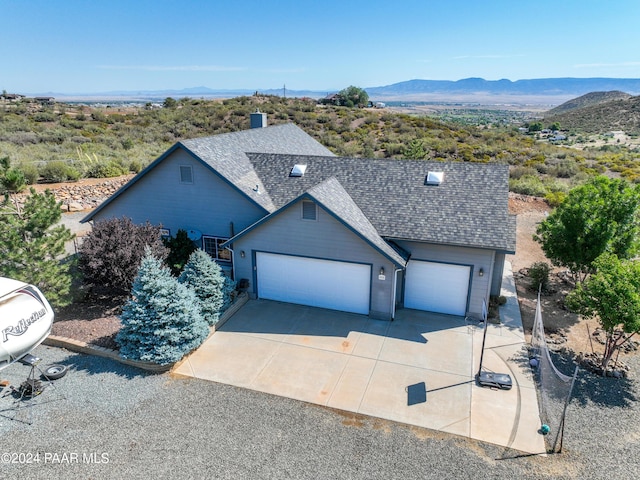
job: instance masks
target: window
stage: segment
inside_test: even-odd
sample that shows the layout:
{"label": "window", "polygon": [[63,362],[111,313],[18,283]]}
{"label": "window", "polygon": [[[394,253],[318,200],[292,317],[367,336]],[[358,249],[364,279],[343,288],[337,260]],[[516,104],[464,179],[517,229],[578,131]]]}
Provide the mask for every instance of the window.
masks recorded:
{"label": "window", "polygon": [[188,165],[181,165],[180,168],[180,183],[185,184],[192,184],[193,182],[193,175],[192,166]]}
{"label": "window", "polygon": [[228,238],[223,238],[207,236],[202,237],[203,250],[209,254],[213,259],[223,262],[231,262],[231,252],[229,249],[221,247],[222,244],[228,240]]}
{"label": "window", "polygon": [[316,203],[309,201],[302,201],[302,219],[305,220],[313,220],[313,221],[317,220],[317,212]]}

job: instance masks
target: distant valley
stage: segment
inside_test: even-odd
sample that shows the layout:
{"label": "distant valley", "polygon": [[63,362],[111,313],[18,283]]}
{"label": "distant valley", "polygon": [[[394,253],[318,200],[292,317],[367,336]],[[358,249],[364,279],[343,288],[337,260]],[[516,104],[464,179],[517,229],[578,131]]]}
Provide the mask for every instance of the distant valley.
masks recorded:
{"label": "distant valley", "polygon": [[[441,80],[409,80],[385,86],[364,87],[372,100],[387,102],[455,103],[489,105],[515,105],[544,106],[545,111],[574,98],[591,92],[620,91],[630,95],[640,95],[640,79],[602,78],[553,78],[510,81],[505,79],[499,80],[487,80],[480,78],[469,78],[455,81]],[[67,94],[48,92],[29,95],[44,95],[53,96],[62,101],[152,101],[168,97],[213,98],[230,98],[258,93],[279,96],[321,98],[336,90],[290,90],[285,88],[248,90],[236,89],[213,89],[202,86],[175,90],[154,90],[95,92]]]}

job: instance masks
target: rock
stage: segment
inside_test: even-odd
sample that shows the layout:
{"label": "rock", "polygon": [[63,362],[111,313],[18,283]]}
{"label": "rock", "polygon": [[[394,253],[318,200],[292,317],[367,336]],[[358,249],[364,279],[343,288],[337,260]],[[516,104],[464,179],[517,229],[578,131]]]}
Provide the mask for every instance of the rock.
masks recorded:
{"label": "rock", "polygon": [[68,211],[71,212],[76,212],[84,210],[84,208],[82,204],[78,202],[73,202],[69,204],[68,205]]}

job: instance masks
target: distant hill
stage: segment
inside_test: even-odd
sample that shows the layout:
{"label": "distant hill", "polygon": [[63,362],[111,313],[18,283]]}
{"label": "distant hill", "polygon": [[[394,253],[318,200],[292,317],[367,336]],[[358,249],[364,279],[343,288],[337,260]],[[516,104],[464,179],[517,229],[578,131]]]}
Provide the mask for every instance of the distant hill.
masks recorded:
{"label": "distant hill", "polygon": [[640,79],[590,78],[553,78],[510,81],[506,79],[492,81],[479,78],[469,78],[456,81],[428,80],[412,80],[381,87],[365,88],[370,96],[392,96],[424,93],[422,94],[436,93],[441,94],[445,93],[456,94],[484,93],[500,95],[582,95],[589,92],[619,90],[632,94],[640,94]]}
{"label": "distant hill", "polygon": [[559,113],[553,113],[555,109],[548,112],[544,117],[544,124],[559,122],[562,128],[578,132],[597,134],[620,130],[632,135],[640,135],[640,96],[620,96],[620,92],[597,92],[592,100],[598,99],[597,93],[615,93],[612,99],[592,103],[585,106],[565,109]]}
{"label": "distant hill", "polygon": [[[572,98],[592,92],[619,91],[632,95],[640,95],[640,79],[596,78],[555,78],[522,80],[512,81],[507,79],[497,80],[486,80],[482,78],[469,78],[455,81],[443,80],[410,80],[385,86],[371,87],[364,87],[372,101],[426,102],[442,103],[453,102],[470,102],[480,104],[513,103],[544,105],[546,107],[560,104]],[[284,87],[268,89],[258,88],[254,90],[244,89],[212,89],[205,86],[166,90],[113,91],[88,93],[68,93],[46,92],[46,96],[53,96],[63,101],[73,99],[88,99],[95,101],[101,99],[147,101],[157,101],[169,97],[180,98],[184,97],[197,98],[231,98],[239,96],[249,96],[257,92],[271,95],[301,98],[306,97],[318,99],[337,91],[332,89],[322,90],[291,90]],[[42,92],[27,94],[31,96],[45,96]]]}
{"label": "distant hill", "polygon": [[604,103],[614,100],[624,100],[629,99],[632,95],[619,91],[609,91],[605,92],[592,92],[574,99],[568,101],[548,111],[546,115],[557,115],[574,110]]}

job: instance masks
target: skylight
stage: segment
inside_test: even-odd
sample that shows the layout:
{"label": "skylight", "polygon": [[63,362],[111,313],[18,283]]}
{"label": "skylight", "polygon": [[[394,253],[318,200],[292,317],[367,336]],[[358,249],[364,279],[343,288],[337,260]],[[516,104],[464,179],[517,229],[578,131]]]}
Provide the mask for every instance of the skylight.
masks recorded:
{"label": "skylight", "polygon": [[302,177],[307,169],[307,165],[303,164],[297,164],[291,169],[289,177]]}
{"label": "skylight", "polygon": [[442,183],[444,176],[444,172],[429,171],[426,178],[425,183],[425,185],[439,185]]}

